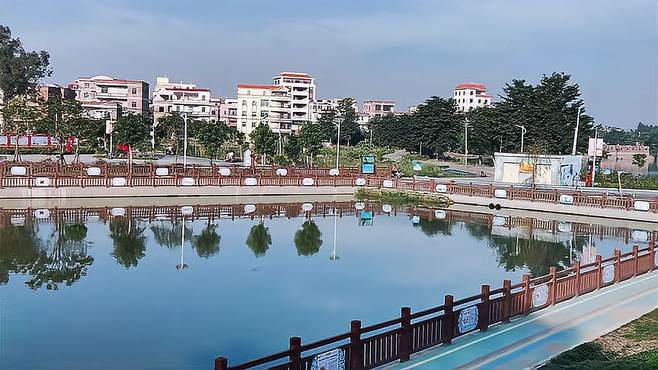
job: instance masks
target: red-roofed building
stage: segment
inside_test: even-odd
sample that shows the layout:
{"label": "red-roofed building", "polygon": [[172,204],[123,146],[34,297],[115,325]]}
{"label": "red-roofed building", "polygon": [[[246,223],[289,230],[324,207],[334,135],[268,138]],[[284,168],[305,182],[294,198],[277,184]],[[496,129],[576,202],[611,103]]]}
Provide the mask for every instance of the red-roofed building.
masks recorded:
{"label": "red-roofed building", "polygon": [[172,113],[186,113],[189,118],[211,122],[218,122],[218,118],[220,102],[212,102],[210,89],[200,88],[194,84],[188,83],[176,83],[172,82],[166,77],[156,77],[156,84],[152,102],[154,123],[157,124],[158,120],[162,117]]}
{"label": "red-roofed building", "polygon": [[453,98],[456,102],[459,111],[466,112],[470,111],[472,109],[491,105],[492,101],[492,96],[486,93],[486,87],[484,84],[476,83],[461,83],[456,86],[453,93]]}
{"label": "red-roofed building", "polygon": [[114,106],[119,103],[122,113],[129,113],[149,115],[149,84],[143,81],[122,79],[115,79],[111,77],[99,75],[92,77],[80,77],[67,87],[74,90],[78,101],[89,106]]}

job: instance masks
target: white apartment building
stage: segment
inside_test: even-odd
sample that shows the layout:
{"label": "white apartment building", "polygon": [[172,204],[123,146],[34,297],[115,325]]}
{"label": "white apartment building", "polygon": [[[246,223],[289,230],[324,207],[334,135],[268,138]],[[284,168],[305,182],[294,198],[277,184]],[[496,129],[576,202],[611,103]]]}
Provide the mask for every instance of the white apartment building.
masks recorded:
{"label": "white apartment building", "polygon": [[188,83],[172,83],[167,76],[157,78],[152,102],[154,123],[157,123],[158,119],[170,113],[187,113],[189,118],[198,120],[211,121],[211,98],[209,89],[199,88],[194,84]]}
{"label": "white apartment building", "polygon": [[[337,110],[339,106],[341,101],[348,98],[337,98],[333,99],[319,99],[313,102],[312,105],[313,118],[312,121],[315,121],[320,118],[323,112],[333,111]],[[358,106],[356,100],[352,98],[352,106],[355,112],[359,113]]]}
{"label": "white apartment building", "polygon": [[492,97],[486,93],[486,87],[484,84],[476,83],[461,83],[454,88],[453,97],[457,104],[458,110],[463,112],[467,112],[475,108],[487,106],[490,106],[492,102]]}
{"label": "white apartment building", "polygon": [[223,103],[223,98],[215,97],[211,97],[210,100],[210,116],[209,121],[212,123],[216,123],[220,122],[221,107]]}
{"label": "white apartment building", "polygon": [[93,102],[82,102],[81,104],[86,116],[90,118],[97,119],[103,119],[108,120],[115,121],[122,115],[123,111],[122,105],[117,102],[107,102],[99,101]]}
{"label": "white apartment building", "polygon": [[284,87],[290,93],[291,99],[291,107],[289,111],[291,116],[291,120],[295,130],[298,130],[300,126],[306,122],[313,120],[313,103],[316,99],[316,90],[315,79],[306,73],[292,72],[283,72],[273,78],[273,85],[279,87]]}
{"label": "white apartment building", "polygon": [[[120,79],[115,79],[111,77],[99,75],[92,77],[81,77],[69,85],[68,88],[75,90],[76,98],[84,107],[119,104],[123,113],[141,114],[147,116],[149,113],[149,84],[143,81]],[[92,111],[91,115],[96,115]]]}
{"label": "white apartment building", "polygon": [[297,129],[292,127],[291,110],[292,97],[290,92],[286,87],[278,85],[270,85],[238,84],[237,112],[237,127],[238,131],[243,132],[248,140],[252,131],[261,123],[269,125],[273,133],[290,134]]}

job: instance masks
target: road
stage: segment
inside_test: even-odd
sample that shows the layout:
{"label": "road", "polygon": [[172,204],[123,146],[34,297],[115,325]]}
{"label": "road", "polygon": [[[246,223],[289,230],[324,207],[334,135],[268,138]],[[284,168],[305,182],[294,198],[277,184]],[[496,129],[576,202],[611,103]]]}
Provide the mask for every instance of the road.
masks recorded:
{"label": "road", "polygon": [[545,362],[556,355],[578,345],[595,339],[655,309],[658,305],[658,270],[562,303],[513,321],[509,324],[493,326],[486,332],[478,332],[455,340],[452,345],[437,347],[415,355],[408,362],[388,365],[384,369],[414,369],[418,370],[433,369],[516,369],[531,368]]}

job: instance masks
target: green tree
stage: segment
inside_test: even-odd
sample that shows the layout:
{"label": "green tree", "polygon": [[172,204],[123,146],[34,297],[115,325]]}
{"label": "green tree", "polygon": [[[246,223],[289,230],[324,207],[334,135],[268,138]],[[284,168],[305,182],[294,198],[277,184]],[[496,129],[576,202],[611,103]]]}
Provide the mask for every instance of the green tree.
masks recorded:
{"label": "green tree", "polygon": [[295,135],[290,135],[287,139],[284,145],[284,153],[287,158],[295,164],[299,163],[303,150],[302,142],[300,137]]}
{"label": "green tree", "polygon": [[146,238],[143,234],[146,228],[139,223],[131,219],[119,218],[113,218],[109,224],[110,236],[114,244],[112,255],[119,264],[127,268],[133,266],[137,266],[139,260],[145,256],[146,244]]}
{"label": "green tree", "polygon": [[327,111],[323,111],[317,121],[317,127],[321,137],[321,141],[327,141],[331,143],[336,142],[337,130],[337,126],[336,122],[337,116],[337,112],[334,110]]}
{"label": "green tree", "polygon": [[42,78],[50,76],[52,73],[49,62],[49,54],[45,51],[35,51],[27,52],[23,47],[20,39],[12,37],[11,31],[8,26],[0,25],[0,88],[3,92],[5,100],[9,101],[16,97],[34,92],[38,83]]}
{"label": "green tree", "polygon": [[340,121],[341,143],[349,145],[357,145],[363,138],[363,134],[360,127],[357,122],[358,118],[354,105],[354,100],[351,98],[346,98],[339,101],[338,112],[338,120]]}
{"label": "green tree", "polygon": [[49,98],[46,102],[45,107],[47,113],[44,118],[39,124],[41,129],[40,131],[47,132],[58,140],[59,152],[59,160],[62,164],[66,163],[64,155],[64,149],[68,138],[76,136],[77,132],[83,125],[88,124],[88,120],[83,118],[83,109],[81,104],[77,100],[71,99],[64,99],[57,95]]}
{"label": "green tree", "polygon": [[130,114],[119,117],[114,126],[114,130],[113,135],[115,144],[124,144],[129,145],[133,149],[143,149],[148,147],[150,143],[150,137],[151,125],[148,119],[144,116],[140,114]]}
{"label": "green tree", "polygon": [[441,156],[444,152],[457,150],[460,144],[459,140],[463,126],[463,117],[457,110],[455,103],[452,99],[445,99],[438,97],[432,97],[423,104],[419,106],[417,111],[412,115],[414,132],[417,141],[423,147],[431,150],[430,154],[435,153]]}
{"label": "green tree", "polygon": [[647,156],[648,155],[639,153],[633,155],[633,164],[641,168],[646,164],[646,160]]}
{"label": "green tree", "polygon": [[264,223],[260,222],[259,224],[255,225],[251,228],[250,232],[246,241],[246,245],[250,248],[256,257],[260,257],[264,256],[267,251],[272,243],[271,236],[269,232],[269,228],[265,227]]}
{"label": "green tree", "polygon": [[312,220],[307,220],[302,224],[302,228],[296,231],[294,238],[295,245],[299,256],[311,256],[315,254],[319,251],[323,241],[321,240],[322,234],[315,222]]}
{"label": "green tree", "polygon": [[163,143],[168,146],[171,146],[176,154],[178,154],[178,144],[184,128],[184,120],[178,112],[173,112],[159,118],[155,127],[155,139],[158,144]]}
{"label": "green tree", "polygon": [[3,118],[5,122],[5,130],[18,136],[14,144],[14,161],[20,161],[20,148],[18,138],[29,134],[33,129],[36,123],[44,119],[46,113],[44,109],[39,94],[26,94],[15,96],[8,101],[3,109]]}
{"label": "green tree", "polygon": [[250,135],[251,142],[253,143],[255,152],[258,156],[259,154],[262,158],[262,164],[265,164],[267,157],[270,157],[274,155],[276,151],[277,139],[276,135],[273,133],[268,125],[261,123],[254,130]]}
{"label": "green tree", "polygon": [[207,157],[209,158],[212,165],[214,159],[217,159],[220,155],[222,146],[229,138],[230,133],[227,126],[222,123],[211,123],[205,122],[197,128],[196,139],[203,148]]}
{"label": "green tree", "polygon": [[305,123],[301,128],[299,134],[300,139],[303,150],[307,160],[307,164],[312,166],[313,160],[319,153],[323,146],[322,144],[323,140],[323,134],[321,129],[319,125],[310,123]]}
{"label": "green tree", "polygon": [[206,227],[202,230],[201,234],[193,237],[192,242],[192,246],[196,251],[198,256],[202,258],[208,258],[218,253],[220,249],[220,245],[221,237],[217,232],[217,225],[213,224],[209,221]]}

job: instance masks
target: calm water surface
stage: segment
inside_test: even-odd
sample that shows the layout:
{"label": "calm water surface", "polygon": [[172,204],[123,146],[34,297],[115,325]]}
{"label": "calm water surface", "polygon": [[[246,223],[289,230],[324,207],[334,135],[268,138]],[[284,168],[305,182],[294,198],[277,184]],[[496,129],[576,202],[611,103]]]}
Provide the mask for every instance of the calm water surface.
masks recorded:
{"label": "calm water surface", "polygon": [[481,283],[499,287],[503,279],[519,280],[524,273],[545,274],[551,265],[567,266],[573,260],[599,253],[607,257],[615,247],[630,250],[632,244],[645,245],[643,231],[606,228],[618,236],[600,236],[576,231],[576,225],[561,224],[530,228],[510,219],[449,212],[445,220],[427,218],[445,215],[423,212],[420,218],[401,211],[395,215],[375,214],[372,224],[353,210],[335,218],[331,209],[326,216],[271,217],[198,219],[157,216],[158,220],[124,216],[90,217],[76,221],[74,217],[56,217],[41,214],[42,221],[3,209],[0,218],[0,321],[0,369],[210,369],[216,355],[225,355],[234,363],[285,349],[289,336],[298,335],[308,342],[349,330],[350,319],[362,319],[365,325],[397,316],[402,305],[411,305],[413,311],[441,304],[446,293],[458,297],[479,293]]}

